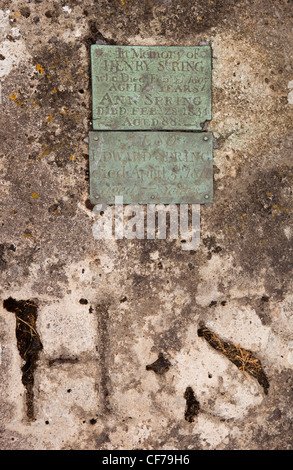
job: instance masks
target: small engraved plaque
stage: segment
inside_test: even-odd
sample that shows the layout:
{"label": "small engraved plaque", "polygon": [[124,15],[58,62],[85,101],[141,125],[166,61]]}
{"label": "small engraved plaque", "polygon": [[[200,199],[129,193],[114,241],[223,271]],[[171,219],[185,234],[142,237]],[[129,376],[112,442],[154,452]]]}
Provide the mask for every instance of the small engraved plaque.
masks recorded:
{"label": "small engraved plaque", "polygon": [[173,46],[124,46],[92,45],[91,50],[93,111],[93,129],[98,130],[201,130],[205,120],[211,120],[211,46],[183,47]]}
{"label": "small engraved plaque", "polygon": [[123,204],[179,204],[183,203],[196,204],[205,204],[213,200],[213,138],[211,133],[173,132],[148,132],[90,131],[89,136],[90,162],[90,198],[92,203],[96,204],[102,202],[109,204],[115,204],[115,196],[123,196]]}

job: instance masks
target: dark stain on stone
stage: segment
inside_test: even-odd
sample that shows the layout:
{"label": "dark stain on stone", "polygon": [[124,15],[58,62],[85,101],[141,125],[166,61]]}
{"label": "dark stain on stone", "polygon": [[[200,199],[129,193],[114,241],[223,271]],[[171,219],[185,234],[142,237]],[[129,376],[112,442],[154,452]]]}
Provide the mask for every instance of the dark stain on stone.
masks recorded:
{"label": "dark stain on stone", "polygon": [[217,244],[215,236],[208,236],[204,238],[203,239],[203,244],[208,250],[207,258],[209,261],[212,257],[212,253],[217,254],[221,252],[223,248],[218,245]]}
{"label": "dark stain on stone", "polygon": [[[78,41],[69,45],[55,37],[50,37],[49,44],[45,47],[41,47],[33,57],[33,63],[35,67],[35,73],[32,77],[33,81],[37,78],[38,82],[34,92],[34,102],[52,119],[55,124],[59,124],[62,128],[62,133],[57,135],[50,127],[46,121],[43,122],[39,139],[39,143],[41,147],[40,157],[42,158],[52,153],[54,154],[54,159],[49,160],[48,164],[63,168],[68,165],[73,165],[74,160],[68,157],[73,156],[77,153],[76,140],[72,135],[78,135],[81,129],[81,122],[84,116],[84,112],[81,107],[79,89],[87,90],[90,85],[88,77],[89,73],[80,73],[88,70],[88,64],[81,65],[79,58],[81,53],[80,49],[83,45]],[[30,96],[25,96],[20,100],[26,103],[30,103]],[[42,64],[43,73],[38,73],[37,68],[38,64]],[[78,111],[74,108],[76,104],[80,108]],[[88,117],[90,120],[90,111],[88,108]],[[77,59],[73,61],[73,56]]]}
{"label": "dark stain on stone", "polygon": [[75,364],[79,362],[79,359],[75,357],[76,358],[68,357],[57,357],[59,358],[50,359],[48,362],[49,367],[56,366],[54,365],[71,364]]}
{"label": "dark stain on stone", "polygon": [[[293,169],[287,165],[279,163],[277,168],[259,168],[253,180],[248,168],[243,168],[243,174],[237,180],[230,196],[230,200],[242,202],[230,204],[229,201],[219,200],[209,213],[211,226],[214,232],[221,230],[225,233],[224,243],[226,253],[233,248],[235,261],[247,275],[257,277],[260,273],[264,273],[264,283],[267,295],[281,300],[286,286],[291,280],[290,274],[293,268],[292,241],[286,235],[286,230],[291,224],[293,204],[292,192],[293,174]],[[216,245],[210,236],[203,240],[205,247],[214,249]],[[285,157],[291,158],[289,149],[285,148],[284,153]],[[288,142],[284,142],[284,147],[292,145],[292,140],[288,138]],[[256,230],[256,227],[261,227],[261,230]]]}
{"label": "dark stain on stone", "polygon": [[23,17],[27,18],[29,17],[31,13],[29,7],[22,7],[24,8],[20,8],[20,12]]}
{"label": "dark stain on stone", "polygon": [[293,394],[293,379],[292,370],[285,369],[285,370],[275,373],[272,379],[272,387],[274,387],[274,393],[270,394],[268,405],[266,411],[266,416],[265,425],[260,425],[254,428],[252,437],[252,441],[255,449],[262,450],[272,449],[287,450],[292,450],[293,423],[292,418]]}
{"label": "dark stain on stone", "polygon": [[[159,18],[158,31],[160,35],[165,36],[172,35],[175,41],[185,36],[203,32],[223,21],[225,18],[230,17],[231,11],[237,0],[216,0],[212,2],[207,2],[204,0],[199,0],[196,2],[191,2],[187,0],[182,0],[179,2],[174,2],[158,0],[148,0],[144,2],[110,2],[107,0],[101,0],[96,7],[91,9],[89,15],[98,15],[103,18],[104,27],[111,30],[113,16],[120,19],[116,27],[120,34],[125,30],[125,37],[134,36],[140,33],[142,24],[147,30],[148,34],[155,34],[151,26],[154,18]],[[155,12],[160,7],[160,14]]]}
{"label": "dark stain on stone", "polygon": [[116,43],[114,40],[106,38],[99,30],[95,21],[89,19],[88,26],[90,33],[86,40],[87,45],[91,45],[96,43],[98,44],[102,44],[115,45]]}
{"label": "dark stain on stone", "polygon": [[157,333],[155,331],[154,342],[154,348],[158,351],[175,351],[179,352],[183,346],[183,338],[182,340],[183,333],[193,320],[193,315],[194,315],[192,306],[190,302],[183,306],[181,310],[180,315],[176,315],[169,325],[168,329],[166,329],[162,335],[161,331]]}
{"label": "dark stain on stone", "polygon": [[4,244],[0,244],[0,270],[3,271],[5,270],[7,266],[7,262],[4,257],[5,247],[5,245]]}
{"label": "dark stain on stone", "polygon": [[102,433],[98,435],[95,437],[96,447],[98,450],[101,449],[102,445],[110,442],[110,440],[109,436],[107,432],[102,432]]}
{"label": "dark stain on stone", "polygon": [[151,364],[146,366],[146,370],[151,370],[155,372],[156,374],[161,375],[165,374],[168,371],[172,364],[171,364],[169,360],[164,357],[163,353],[160,352],[157,360]]}
{"label": "dark stain on stone", "polygon": [[264,295],[256,304],[255,307],[255,311],[256,313],[259,317],[263,325],[269,325],[271,322],[271,318],[269,312],[269,307],[268,303],[269,301],[269,297]]}
{"label": "dark stain on stone", "polygon": [[56,210],[57,212],[59,208],[59,203],[55,203],[48,207],[48,213],[52,214],[56,214]]}
{"label": "dark stain on stone", "polygon": [[146,294],[146,293],[151,295],[151,288],[149,280],[149,276],[144,276],[140,274],[134,273],[133,274],[132,278],[133,280],[133,286],[138,294],[140,295],[142,294]]}
{"label": "dark stain on stone", "polygon": [[111,411],[110,400],[109,396],[110,394],[111,381],[109,373],[109,359],[110,351],[109,320],[109,304],[98,304],[96,307],[96,311],[98,323],[99,339],[100,339],[98,348],[100,360],[100,388],[101,394],[103,401],[103,413],[108,415]]}
{"label": "dark stain on stone", "polygon": [[204,246],[206,246],[208,250],[210,250],[216,246],[216,240],[215,236],[208,236],[202,239]]}
{"label": "dark stain on stone", "polygon": [[186,402],[185,416],[185,420],[191,423],[194,422],[194,418],[198,415],[200,409],[200,405],[195,396],[193,389],[190,386],[186,388],[184,395]]}
{"label": "dark stain on stone", "polygon": [[22,382],[26,390],[26,396],[27,416],[31,422],[35,419],[34,412],[34,373],[36,369],[40,352],[43,348],[36,326],[38,307],[35,301],[31,300],[21,300],[17,301],[11,297],[3,301],[3,305],[6,310],[15,314],[16,320],[16,331],[17,347],[20,355],[24,362],[22,369]]}

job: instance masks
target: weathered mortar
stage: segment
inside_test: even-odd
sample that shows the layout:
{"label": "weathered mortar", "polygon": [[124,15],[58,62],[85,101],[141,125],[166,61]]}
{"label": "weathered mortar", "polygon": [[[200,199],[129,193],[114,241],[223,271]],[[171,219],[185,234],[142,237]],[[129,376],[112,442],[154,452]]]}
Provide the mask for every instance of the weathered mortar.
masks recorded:
{"label": "weathered mortar", "polygon": [[[293,297],[292,292],[292,105],[288,85],[293,79],[292,62],[292,1],[161,1],[114,0],[58,2],[1,0],[0,56],[1,112],[0,120],[1,222],[0,260],[2,299],[33,300],[38,304],[37,330],[43,344],[34,378],[35,421],[29,421],[26,410],[26,392],[21,380],[22,361],[17,350],[15,315],[1,307],[0,322],[1,363],[0,448],[5,449],[80,449],[168,449],[283,449],[292,448]],[[207,40],[213,48],[213,118],[208,127],[218,140],[214,153],[215,203],[201,209],[201,244],[198,250],[190,252],[181,251],[179,242],[169,240],[97,241],[91,234],[93,219],[88,198],[88,146],[85,140],[91,127],[91,105],[89,47],[97,41],[109,44],[160,45],[193,45]],[[210,347],[196,332],[201,322],[223,338],[250,350],[260,359],[271,385],[267,396],[253,378],[249,379],[226,358]],[[192,422],[185,420],[186,401],[185,394],[190,386],[201,407]],[[169,370],[160,375],[145,367],[158,359],[160,352],[171,363]]]}

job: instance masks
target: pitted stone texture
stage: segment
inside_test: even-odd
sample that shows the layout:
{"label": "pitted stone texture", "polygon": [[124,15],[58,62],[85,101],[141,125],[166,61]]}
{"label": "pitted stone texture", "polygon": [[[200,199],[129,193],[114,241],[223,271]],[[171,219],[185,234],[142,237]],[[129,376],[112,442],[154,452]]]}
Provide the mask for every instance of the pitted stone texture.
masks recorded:
{"label": "pitted stone texture", "polygon": [[87,353],[94,356],[95,348],[97,340],[97,322],[95,316],[89,312],[90,304],[81,304],[80,299],[75,295],[67,295],[61,300],[47,305],[40,309],[39,314],[38,329],[42,338],[44,349],[44,355],[49,358],[68,357],[73,358]]}
{"label": "pitted stone texture", "polygon": [[[1,112],[0,118],[1,224],[0,243],[1,299],[37,299],[39,307],[37,327],[44,345],[35,373],[35,404],[37,421],[29,423],[25,408],[25,391],[21,381],[22,362],[17,351],[14,315],[1,310],[2,363],[0,448],[133,449],[287,449],[292,447],[292,279],[292,106],[288,101],[293,73],[289,59],[292,52],[292,4],[288,1],[234,1],[197,2],[109,0],[59,3],[1,0],[0,52]],[[101,44],[193,46],[203,41],[211,45],[213,52],[213,118],[208,127],[217,140],[214,152],[214,204],[201,209],[201,243],[197,251],[183,252],[177,240],[95,240],[92,234],[93,218],[89,199],[88,145],[84,140],[92,126],[90,86],[90,44]],[[261,361],[271,383],[266,396],[253,378],[249,380],[233,365],[206,344],[196,333],[200,322],[207,322],[218,335],[251,348]],[[185,387],[192,387],[201,410],[192,423],[185,420]],[[146,365],[154,362],[161,351],[172,365],[162,377],[146,369]],[[76,386],[78,408],[71,401]],[[47,313],[53,327],[47,330]],[[49,415],[54,425],[44,423]]]}
{"label": "pitted stone texture", "polygon": [[97,391],[96,367],[95,364],[71,364],[67,362],[53,365],[49,369],[46,367],[40,367],[36,376],[36,421],[35,425],[46,423],[54,428],[62,426],[71,429],[80,426],[84,420],[88,421],[97,417],[99,413],[99,407]]}

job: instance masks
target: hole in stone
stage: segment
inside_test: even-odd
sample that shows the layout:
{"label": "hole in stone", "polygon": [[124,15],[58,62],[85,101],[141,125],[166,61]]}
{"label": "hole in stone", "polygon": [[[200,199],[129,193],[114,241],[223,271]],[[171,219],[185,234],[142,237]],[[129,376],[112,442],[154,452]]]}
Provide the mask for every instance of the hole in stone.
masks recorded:
{"label": "hole in stone", "polygon": [[151,370],[155,372],[156,374],[161,375],[162,375],[169,370],[170,366],[172,365],[169,360],[164,357],[163,353],[159,353],[158,359],[153,363],[149,365],[146,366],[146,370]]}
{"label": "hole in stone", "polygon": [[24,7],[20,9],[20,11],[21,15],[25,17],[26,18],[28,18],[29,17],[31,13],[29,8],[28,7]]}
{"label": "hole in stone", "polygon": [[194,422],[194,418],[198,415],[200,407],[199,402],[196,400],[193,389],[191,387],[187,387],[185,393],[184,392],[184,397],[186,401],[185,418],[186,421],[190,422]]}
{"label": "hole in stone", "polygon": [[87,209],[92,210],[93,210],[93,209],[95,206],[95,204],[91,203],[91,202],[88,198],[85,202],[85,205]]}

